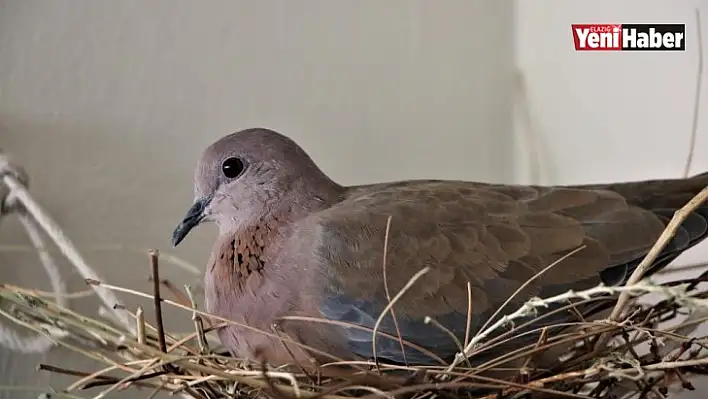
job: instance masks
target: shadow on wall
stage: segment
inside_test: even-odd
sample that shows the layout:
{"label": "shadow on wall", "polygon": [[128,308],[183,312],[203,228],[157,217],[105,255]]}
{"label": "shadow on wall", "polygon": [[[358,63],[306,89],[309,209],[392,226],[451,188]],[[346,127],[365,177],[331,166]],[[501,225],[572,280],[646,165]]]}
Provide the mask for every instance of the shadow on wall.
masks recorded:
{"label": "shadow on wall", "polygon": [[[192,198],[192,186],[183,177],[191,175],[192,163],[171,161],[172,154],[179,152],[174,142],[155,144],[155,136],[104,134],[110,129],[48,120],[41,122],[41,118],[0,115],[1,147],[30,175],[29,192],[61,227],[89,263],[102,278],[114,284],[150,292],[148,258],[148,248],[158,248],[166,257],[173,253],[169,242],[171,233]],[[0,222],[0,281],[49,290],[47,278],[34,252],[30,249],[22,227],[14,216]],[[208,227],[195,230],[194,236],[184,243],[196,274],[162,261],[161,275],[179,287],[185,284],[201,286],[203,265],[206,261],[214,229]],[[52,253],[60,265],[62,277],[66,279],[69,291],[80,291],[87,288],[81,277],[51,245]],[[182,326],[189,326],[189,315],[181,311],[167,321]],[[144,305],[150,310],[150,303],[128,296],[122,296],[128,306]],[[78,301],[80,311],[96,312],[96,306],[85,299]],[[121,131],[113,124],[110,130]]]}

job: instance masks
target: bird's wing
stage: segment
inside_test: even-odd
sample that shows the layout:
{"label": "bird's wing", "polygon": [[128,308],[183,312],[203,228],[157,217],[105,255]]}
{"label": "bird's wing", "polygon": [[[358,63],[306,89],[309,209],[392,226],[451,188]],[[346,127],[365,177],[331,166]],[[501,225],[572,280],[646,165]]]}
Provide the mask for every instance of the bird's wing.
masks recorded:
{"label": "bird's wing", "polygon": [[[582,247],[525,288],[503,313],[509,313],[533,295],[550,296],[572,289],[581,290],[603,283],[613,285],[623,283],[662,232],[672,210],[648,210],[628,205],[624,197],[615,192],[599,189],[494,185],[463,182],[419,181],[354,188],[342,202],[309,218],[308,222],[316,227],[309,254],[324,275],[320,311],[326,319],[372,328],[388,302],[384,282],[384,267],[390,298],[394,297],[418,271],[429,266],[430,271],[414,283],[394,306],[395,322],[390,316],[383,319],[378,331],[395,336],[426,350],[406,348],[404,357],[397,339],[377,338],[377,357],[397,362],[431,363],[431,352],[441,358],[448,358],[458,351],[458,345],[450,336],[449,331],[463,342],[468,318],[468,306],[471,302],[471,330],[473,334],[502,303],[529,279],[547,266]],[[665,261],[686,249],[706,232],[706,214],[690,218],[663,253]],[[361,329],[346,329],[345,335],[352,350],[360,356],[373,358],[372,333]],[[426,315],[445,326],[449,332],[425,321]],[[387,247],[384,252],[387,220],[391,216]],[[471,286],[471,298],[468,294],[468,282]]]}

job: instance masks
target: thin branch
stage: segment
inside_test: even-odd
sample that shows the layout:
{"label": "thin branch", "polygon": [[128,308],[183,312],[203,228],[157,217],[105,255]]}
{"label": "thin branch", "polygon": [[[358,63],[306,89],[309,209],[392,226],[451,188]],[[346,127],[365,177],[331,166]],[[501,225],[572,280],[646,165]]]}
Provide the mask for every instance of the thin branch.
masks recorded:
{"label": "thin branch", "polygon": [[488,320],[473,338],[469,342],[461,353],[456,354],[454,361],[450,365],[447,370],[450,371],[470,355],[477,343],[497,329],[508,322],[505,320],[507,316],[504,317],[489,328],[486,327],[490,322],[500,314],[501,310],[509,303],[525,288],[536,279],[543,275],[545,272],[571,256],[585,248],[585,245],[582,245],[557,260],[530,278],[510,296]]}
{"label": "thin branch", "polygon": [[145,320],[144,311],[142,307],[138,306],[136,313],[136,320],[137,338],[138,342],[145,345],[147,341],[145,327],[146,329],[146,324]]}
{"label": "thin branch", "polygon": [[691,134],[690,139],[689,150],[684,171],[684,177],[688,177],[692,164],[696,144],[698,128],[698,124],[702,86],[702,80],[704,64],[701,21],[700,16],[700,12],[697,8],[695,11],[697,45],[698,51],[698,55],[697,72],[695,93]]}
{"label": "thin branch", "polygon": [[[387,257],[392,216],[389,215],[387,219],[384,240],[384,249],[382,257],[382,270],[385,293],[388,303],[391,299],[388,283],[387,272]],[[391,314],[399,341],[399,343],[405,364],[407,365],[408,363],[402,337],[395,313],[393,306],[391,309]],[[374,360],[378,359],[374,353]]]}
{"label": "thin branch", "polygon": [[206,354],[209,352],[209,348],[208,343],[205,336],[204,330],[204,326],[202,318],[196,311],[198,309],[191,287],[189,285],[185,285],[184,287],[190,302],[190,306],[195,310],[192,314],[192,320],[194,324],[200,351],[201,354]]}
{"label": "thin branch", "polygon": [[[61,374],[74,376],[81,377],[86,377],[90,376],[95,373],[89,373],[46,364],[39,364],[36,370],[43,371],[47,371],[56,373]],[[117,382],[121,379],[117,378],[108,376],[97,375],[92,378],[106,381]],[[137,382],[136,381],[135,385],[145,387],[154,387],[154,384]]]}
{"label": "thin branch", "polygon": [[409,280],[405,285],[387,305],[382,311],[375,324],[372,333],[372,345],[373,355],[376,362],[377,356],[376,343],[377,337],[377,333],[379,326],[386,314],[394,305],[413,285],[419,279],[424,275],[430,271],[430,267],[425,267],[412,276]]}
{"label": "thin branch", "polygon": [[157,330],[159,347],[162,352],[166,353],[167,346],[166,348],[165,335],[162,314],[160,291],[159,266],[158,257],[159,259],[159,250],[154,249],[149,252],[153,283],[153,300],[155,309],[156,325]]}
{"label": "thin branch", "polygon": [[[689,201],[686,205],[677,211],[672,218],[659,238],[645,257],[632,274],[625,285],[633,285],[641,280],[649,267],[651,267],[656,258],[660,255],[664,248],[673,237],[683,221],[688,217],[688,215],[708,199],[708,187],[706,187]],[[617,321],[629,301],[629,293],[627,292],[621,294],[610,316],[610,320]]]}
{"label": "thin branch", "polygon": [[466,329],[465,327],[464,348],[469,344],[471,325],[473,308],[472,299],[472,289],[471,282],[468,281],[466,285],[467,291],[468,304],[467,308]]}
{"label": "thin branch", "polygon": [[[78,250],[57,224],[32,197],[22,183],[12,174],[8,173],[3,173],[0,178],[9,188],[13,196],[34,219],[57,245],[60,249],[62,253],[75,267],[84,279],[101,280],[96,272],[88,265],[80,254]],[[97,286],[93,286],[97,294],[108,309],[113,309],[115,305],[119,303],[118,298],[111,292],[103,287]],[[115,310],[112,314],[115,320],[119,323],[128,331],[132,334],[135,334],[134,325],[125,313]],[[5,156],[0,153],[0,165],[4,166]]]}

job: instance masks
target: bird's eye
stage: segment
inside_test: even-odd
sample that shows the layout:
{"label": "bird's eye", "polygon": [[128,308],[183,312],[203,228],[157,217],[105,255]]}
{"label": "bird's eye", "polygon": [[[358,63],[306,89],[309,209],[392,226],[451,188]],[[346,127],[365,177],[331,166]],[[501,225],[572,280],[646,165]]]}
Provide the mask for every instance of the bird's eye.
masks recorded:
{"label": "bird's eye", "polygon": [[232,157],[225,160],[222,165],[222,172],[224,176],[230,179],[238,177],[243,171],[245,166],[243,161],[239,158],[235,157]]}

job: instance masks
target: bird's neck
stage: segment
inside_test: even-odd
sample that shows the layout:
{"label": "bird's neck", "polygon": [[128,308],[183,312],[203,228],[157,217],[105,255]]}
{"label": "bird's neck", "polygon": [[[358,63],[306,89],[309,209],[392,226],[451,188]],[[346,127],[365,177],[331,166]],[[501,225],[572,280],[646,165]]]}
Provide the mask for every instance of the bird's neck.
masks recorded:
{"label": "bird's neck", "polygon": [[235,225],[220,225],[219,237],[213,249],[206,279],[218,297],[233,295],[243,292],[249,280],[253,277],[260,278],[267,265],[266,253],[269,246],[278,239],[282,232],[284,225],[282,218],[269,212],[266,216],[243,221]]}
{"label": "bird's neck", "polygon": [[250,232],[267,225],[269,236],[277,236],[293,224],[314,213],[325,209],[340,201],[346,189],[331,180],[318,180],[315,184],[305,180],[294,182],[290,189],[276,197],[267,198],[262,201],[258,210],[252,210],[234,215],[230,218],[225,218],[221,224],[217,222],[220,232],[220,236],[237,234]]}
{"label": "bird's neck", "polygon": [[[268,254],[274,245],[290,234],[294,224],[311,214],[327,208],[340,201],[345,189],[331,181],[314,185],[310,182],[299,183],[311,188],[306,192],[301,186],[289,193],[307,193],[306,195],[286,194],[264,205],[260,212],[249,213],[246,217],[230,219],[233,223],[219,224],[220,234],[213,250],[207,275],[207,280],[212,288],[212,294],[217,297],[239,293],[249,292],[245,287],[258,281],[269,266]],[[216,303],[213,298],[211,303]]]}
{"label": "bird's neck", "polygon": [[293,224],[312,213],[330,206],[335,201],[334,193],[320,193],[308,198],[300,198],[288,201],[284,198],[278,202],[278,206],[270,209],[260,215],[254,215],[238,224],[220,225],[220,231],[219,238],[213,249],[211,263],[209,270],[210,281],[218,292],[242,292],[253,276],[257,279],[262,275],[264,269],[268,267],[268,254],[270,246],[276,244],[284,237],[290,235]]}

